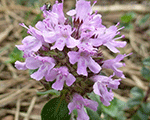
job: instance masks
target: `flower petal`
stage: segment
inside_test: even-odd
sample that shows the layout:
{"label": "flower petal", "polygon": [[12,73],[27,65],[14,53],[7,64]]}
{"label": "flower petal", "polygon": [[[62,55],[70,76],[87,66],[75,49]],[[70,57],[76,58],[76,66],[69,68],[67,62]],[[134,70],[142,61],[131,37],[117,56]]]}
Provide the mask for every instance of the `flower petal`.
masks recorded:
{"label": "flower petal", "polygon": [[47,68],[46,70],[46,66],[42,65],[41,65],[39,69],[37,70],[39,71],[34,72],[31,76],[30,74],[31,78],[38,80],[38,81],[42,79],[45,75]]}
{"label": "flower petal", "polygon": [[77,72],[80,76],[81,75],[87,76],[88,74],[86,68],[87,68],[86,61],[84,58],[80,58],[78,62],[78,65]]}
{"label": "flower petal", "polygon": [[79,59],[80,57],[79,53],[74,51],[70,51],[69,53],[68,51],[69,61],[71,64],[75,64]]}
{"label": "flower petal", "polygon": [[52,46],[51,49],[51,50],[56,48],[61,51],[62,51],[65,45],[66,40],[64,39],[60,39],[55,42],[55,45]]}
{"label": "flower petal", "polygon": [[25,62],[16,61],[15,63],[15,67],[19,70],[26,70],[27,69],[26,64]]}
{"label": "flower petal", "polygon": [[71,10],[66,13],[66,14],[70,16],[74,16],[76,14],[76,10]]}
{"label": "flower petal", "polygon": [[89,120],[89,117],[85,111],[83,105],[81,109],[77,109],[78,115],[77,120]]}
{"label": "flower petal", "polygon": [[87,65],[88,65],[89,69],[94,73],[96,73],[100,72],[101,68],[99,64],[97,63],[90,57],[90,58]]}
{"label": "flower petal", "polygon": [[85,105],[84,103],[85,106],[90,108],[95,111],[97,111],[98,103],[95,101],[87,99],[84,99]]}
{"label": "flower petal", "polygon": [[42,62],[37,59],[32,57],[28,57],[27,59],[26,57],[26,67],[29,69],[38,69],[36,68],[40,67],[41,63]]}
{"label": "flower petal", "polygon": [[52,88],[56,90],[62,90],[63,88],[64,83],[64,79],[61,79],[59,76],[57,79],[56,77],[56,81],[57,82],[53,83]]}
{"label": "flower petal", "polygon": [[55,69],[50,70],[48,73],[47,71],[47,75],[45,77],[46,81],[51,81],[55,80],[57,76],[57,71],[56,73]]}
{"label": "flower petal", "polygon": [[67,86],[71,86],[75,81],[76,79],[73,75],[69,73],[69,74],[66,79],[66,82]]}

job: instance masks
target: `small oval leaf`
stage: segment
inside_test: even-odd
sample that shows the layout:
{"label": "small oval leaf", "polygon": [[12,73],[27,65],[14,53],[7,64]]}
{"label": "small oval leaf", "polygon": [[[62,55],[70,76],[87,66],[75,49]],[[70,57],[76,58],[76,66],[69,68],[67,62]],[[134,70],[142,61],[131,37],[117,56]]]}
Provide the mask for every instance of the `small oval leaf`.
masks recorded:
{"label": "small oval leaf", "polygon": [[53,99],[52,99],[48,102],[46,103],[42,110],[41,115],[41,120],[70,120],[70,117],[72,117],[68,114],[69,112],[66,101],[64,99],[60,98],[55,98]]}

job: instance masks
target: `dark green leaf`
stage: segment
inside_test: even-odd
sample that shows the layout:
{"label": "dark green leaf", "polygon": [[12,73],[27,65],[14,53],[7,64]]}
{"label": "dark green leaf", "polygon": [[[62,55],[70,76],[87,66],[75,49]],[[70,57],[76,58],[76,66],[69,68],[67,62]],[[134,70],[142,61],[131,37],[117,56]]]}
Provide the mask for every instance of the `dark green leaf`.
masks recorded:
{"label": "dark green leaf", "polygon": [[140,104],[141,104],[141,100],[140,99],[132,98],[128,100],[127,105],[130,109],[131,108]]}
{"label": "dark green leaf", "polygon": [[142,109],[139,109],[136,114],[132,117],[132,120],[148,120],[148,115],[144,114],[141,110]]}
{"label": "dark green leaf", "polygon": [[49,94],[53,95],[60,96],[60,91],[54,90],[47,90],[49,91],[41,92],[37,92],[38,95],[44,95]]}
{"label": "dark green leaf", "polygon": [[59,98],[55,98],[53,99],[52,99],[48,102],[46,103],[42,110],[41,115],[41,119],[44,120],[70,120],[70,117],[72,117],[68,114],[69,112],[67,105],[68,105],[64,99]]}
{"label": "dark green leaf", "polygon": [[133,96],[133,97],[137,99],[142,100],[144,96],[144,93],[142,89],[135,87],[133,88],[132,88],[130,92]]}
{"label": "dark green leaf", "polygon": [[91,110],[90,108],[86,107],[87,113],[90,118],[90,120],[101,120],[99,114],[95,111]]}
{"label": "dark green leaf", "polygon": [[145,65],[150,66],[150,57],[143,60],[143,65]]}
{"label": "dark green leaf", "polygon": [[144,78],[148,80],[150,80],[150,70],[148,68],[144,67],[142,67],[141,73]]}
{"label": "dark green leaf", "polygon": [[150,103],[142,103],[142,110],[145,114],[150,115]]}

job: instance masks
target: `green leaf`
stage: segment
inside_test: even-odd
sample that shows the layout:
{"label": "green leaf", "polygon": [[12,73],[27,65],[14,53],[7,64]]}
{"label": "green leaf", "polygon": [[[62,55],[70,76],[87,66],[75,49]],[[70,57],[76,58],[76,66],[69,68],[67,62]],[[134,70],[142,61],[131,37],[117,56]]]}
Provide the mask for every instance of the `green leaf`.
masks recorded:
{"label": "green leaf", "polygon": [[53,95],[60,96],[60,91],[54,90],[47,90],[49,91],[41,92],[37,92],[37,95],[44,95],[49,94]]}
{"label": "green leaf", "polygon": [[142,89],[135,87],[131,89],[130,92],[133,96],[134,98],[142,100],[144,96],[144,93]]}
{"label": "green leaf", "polygon": [[24,61],[23,54],[22,50],[21,52],[17,47],[15,47],[9,56],[10,59],[11,60],[6,62],[13,63],[14,63],[18,60],[19,61]]}
{"label": "green leaf", "polygon": [[150,70],[148,68],[144,67],[142,67],[141,73],[144,78],[148,80],[150,80]]}
{"label": "green leaf", "polygon": [[143,60],[143,65],[145,65],[150,66],[150,57]]}
{"label": "green leaf", "polygon": [[150,15],[150,14],[146,14],[140,21],[139,19],[139,25],[142,25],[143,24],[149,19]]}
{"label": "green leaf", "polygon": [[91,110],[90,108],[86,107],[86,109],[87,113],[90,118],[90,120],[101,120],[99,114],[95,111]]}
{"label": "green leaf", "polygon": [[130,23],[120,23],[120,26],[123,27],[124,25],[125,29],[129,30],[133,28],[133,24],[129,22]]}
{"label": "green leaf", "polygon": [[140,108],[132,118],[132,120],[148,120],[148,115],[144,114],[141,110]]}
{"label": "green leaf", "polygon": [[136,14],[133,12],[129,12],[131,13],[127,13],[122,16],[120,20],[122,21],[120,22],[127,23],[128,23],[135,18]]}
{"label": "green leaf", "polygon": [[88,94],[88,96],[90,99],[95,101],[99,104],[97,110],[97,112],[100,116],[102,111],[101,104],[102,106],[102,104],[100,100],[100,97],[93,92],[92,92]]}
{"label": "green leaf", "polygon": [[41,120],[70,120],[71,115],[68,114],[69,112],[67,105],[68,105],[64,99],[60,98],[55,98],[53,99],[52,99],[48,102],[46,103],[42,110],[41,115]]}
{"label": "green leaf", "polygon": [[131,108],[140,104],[141,104],[142,100],[143,100],[144,94],[143,90],[142,90],[139,88],[135,87],[130,90],[130,95],[131,93],[133,97],[128,100],[127,105],[130,109]]}
{"label": "green leaf", "polygon": [[131,108],[140,104],[141,104],[141,100],[136,98],[132,98],[128,100],[127,105],[130,109]]}
{"label": "green leaf", "polygon": [[142,110],[145,114],[150,115],[150,103],[142,103]]}
{"label": "green leaf", "polygon": [[114,98],[111,102],[110,106],[106,106],[102,105],[102,110],[107,114],[110,116],[119,120],[125,120],[126,118],[124,115],[123,109],[126,107],[126,103],[122,101],[118,100],[120,99]]}

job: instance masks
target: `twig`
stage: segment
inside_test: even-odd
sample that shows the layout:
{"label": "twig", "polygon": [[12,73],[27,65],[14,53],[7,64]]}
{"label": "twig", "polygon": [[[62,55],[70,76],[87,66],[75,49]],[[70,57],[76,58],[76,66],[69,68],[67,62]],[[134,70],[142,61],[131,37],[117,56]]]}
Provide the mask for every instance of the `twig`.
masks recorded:
{"label": "twig", "polygon": [[10,30],[11,32],[14,27],[11,25],[4,31],[5,32],[0,33],[0,43],[7,37],[10,32]]}
{"label": "twig", "polygon": [[20,108],[20,103],[21,99],[19,98],[18,98],[16,106],[17,106],[16,112],[15,115],[15,120],[19,120],[19,116]]}
{"label": "twig", "polygon": [[115,97],[121,100],[122,101],[127,102],[129,100],[126,98],[121,96],[113,91]]}
{"label": "twig", "polygon": [[[21,92],[25,89],[31,88],[30,87],[35,84],[35,81],[31,81],[30,84],[21,89],[18,90],[9,96],[7,96],[7,97],[0,100],[0,106],[2,106],[6,105],[14,100],[16,100],[19,96],[19,94],[22,95],[20,94],[25,94]],[[18,97],[15,96],[17,96],[18,94]]]}
{"label": "twig", "polygon": [[[39,115],[30,115],[29,118],[35,120],[41,120],[41,116]],[[17,112],[13,110],[11,110],[1,109],[10,114],[15,114]],[[20,112],[19,115],[25,117],[26,115],[26,113],[22,112]]]}
{"label": "twig", "polygon": [[141,80],[135,75],[132,74],[131,77],[135,82],[137,87],[138,87],[146,91],[147,90],[147,86],[145,86]]}
{"label": "twig", "polygon": [[32,99],[31,103],[29,107],[25,118],[23,119],[25,120],[29,120],[29,117],[33,108],[37,98],[35,95]]}
{"label": "twig", "polygon": [[132,11],[142,13],[149,13],[150,9],[150,7],[146,7],[145,5],[139,4],[124,5],[119,4],[115,4],[115,5],[101,6],[95,6],[93,7],[93,11],[104,12],[122,12],[120,11],[125,12]]}

